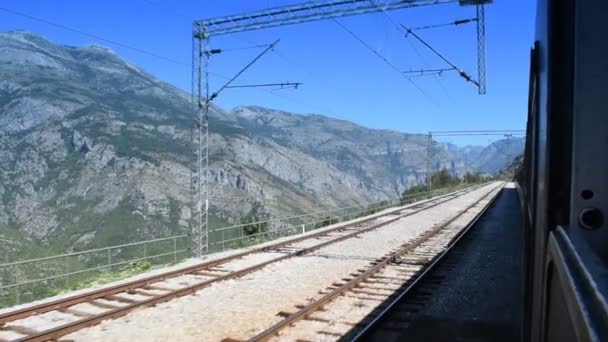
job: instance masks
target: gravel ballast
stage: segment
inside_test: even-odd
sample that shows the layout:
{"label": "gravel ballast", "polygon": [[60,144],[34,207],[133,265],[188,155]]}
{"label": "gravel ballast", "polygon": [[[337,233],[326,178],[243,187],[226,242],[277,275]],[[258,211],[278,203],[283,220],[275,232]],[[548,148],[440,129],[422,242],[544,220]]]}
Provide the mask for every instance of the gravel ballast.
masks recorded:
{"label": "gravel ballast", "polygon": [[[295,307],[316,299],[321,296],[320,291],[359,269],[368,266],[371,261],[385,255],[390,251],[446,219],[468,204],[472,203],[497,185],[492,184],[412,216],[406,217],[375,230],[326,246],[311,253],[277,262],[239,278],[216,283],[195,293],[147,308],[140,308],[121,318],[99,324],[64,337],[69,340],[90,341],[121,341],[138,340],[155,341],[176,340],[185,341],[218,340],[228,337],[242,339],[251,336],[280,319],[277,313],[294,311]],[[265,262],[306,247],[328,241],[328,236],[295,243],[284,249],[251,254],[213,268],[212,272],[217,274],[234,271]],[[67,313],[55,311],[32,317],[10,323],[25,329],[41,331],[73,321],[79,318]],[[154,284],[166,289],[174,289],[212,279],[208,276],[189,274]],[[147,297],[138,293],[119,293],[111,300],[97,300],[98,304],[119,307],[127,305],[129,300],[141,300]],[[104,310],[87,302],[69,308],[77,313],[98,313]],[[213,255],[207,259],[211,260],[261,247],[259,246]],[[308,235],[340,226],[345,226],[364,219],[344,222],[303,234]],[[127,279],[122,282],[166,272],[168,269],[159,269]],[[23,336],[10,331],[0,331],[0,339],[12,339]],[[396,210],[392,208],[370,216],[378,218],[373,225],[395,216],[380,217],[383,213]],[[169,269],[175,269],[199,263],[199,260],[189,260]],[[292,236],[261,245],[272,245],[278,241],[291,240]],[[409,205],[401,208],[401,213],[412,212]],[[52,300],[75,294],[71,293],[46,300]],[[156,294],[163,293],[156,290],[145,290]],[[362,223],[361,228],[372,224]]]}
{"label": "gravel ballast", "polygon": [[[148,308],[137,310],[124,317],[97,325],[64,337],[77,341],[131,341],[135,340],[158,341],[176,340],[183,341],[217,341],[226,338],[245,339],[280,320],[279,312],[292,312],[298,306],[321,297],[320,291],[360,268],[366,267],[371,260],[384,256],[388,252],[458,212],[461,208],[475,201],[497,185],[492,184],[430,209],[394,222],[371,232],[324,247],[310,254],[278,262],[243,277],[214,284],[192,295],[186,296]],[[255,259],[266,260],[264,255],[256,254]],[[248,257],[237,262],[249,265]],[[222,265],[229,270],[233,267],[229,264]]]}

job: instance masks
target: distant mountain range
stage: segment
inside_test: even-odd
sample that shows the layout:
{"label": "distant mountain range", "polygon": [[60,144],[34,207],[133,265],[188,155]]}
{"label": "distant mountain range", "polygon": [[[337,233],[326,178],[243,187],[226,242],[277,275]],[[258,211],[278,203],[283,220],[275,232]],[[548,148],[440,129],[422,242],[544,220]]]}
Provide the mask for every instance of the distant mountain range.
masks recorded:
{"label": "distant mountain range", "polygon": [[[0,261],[17,257],[30,245],[64,252],[185,232],[190,215],[189,170],[193,162],[190,135],[193,113],[188,94],[160,80],[122,59],[110,50],[99,46],[74,47],[58,45],[32,33],[17,31],[0,34],[0,251]],[[427,149],[425,135],[370,129],[345,121],[318,115],[302,115],[254,106],[226,110],[213,106],[210,114],[211,222],[216,226],[234,222],[255,208],[270,216],[282,216],[395,197],[406,188],[424,181]],[[523,139],[501,140],[485,147],[470,146],[462,148],[446,144],[435,144],[433,169],[447,168],[456,175],[472,169],[494,174],[523,150]]]}

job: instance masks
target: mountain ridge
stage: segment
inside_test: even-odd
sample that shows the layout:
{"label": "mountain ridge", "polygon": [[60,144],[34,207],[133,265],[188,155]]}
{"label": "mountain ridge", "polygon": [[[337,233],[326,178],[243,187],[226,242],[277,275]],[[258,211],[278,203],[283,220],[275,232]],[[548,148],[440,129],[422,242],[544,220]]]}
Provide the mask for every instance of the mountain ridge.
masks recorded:
{"label": "mountain ridge", "polygon": [[[185,233],[191,219],[190,170],[194,168],[190,138],[194,112],[188,94],[123,60],[111,50],[100,47],[69,47],[55,44],[37,35],[21,31],[0,34],[0,203],[0,233],[7,237],[7,255],[0,255],[0,260],[10,259],[20,244],[31,243],[59,251],[69,251]],[[315,114],[302,115],[256,106],[240,106],[228,111],[213,105],[210,111],[210,142],[211,220],[214,226],[233,224],[253,211],[262,216],[285,216],[395,197],[406,188],[424,181],[426,169],[426,135],[366,128],[348,121]],[[464,173],[463,163],[457,151],[444,151],[433,169],[448,167],[453,173]]]}

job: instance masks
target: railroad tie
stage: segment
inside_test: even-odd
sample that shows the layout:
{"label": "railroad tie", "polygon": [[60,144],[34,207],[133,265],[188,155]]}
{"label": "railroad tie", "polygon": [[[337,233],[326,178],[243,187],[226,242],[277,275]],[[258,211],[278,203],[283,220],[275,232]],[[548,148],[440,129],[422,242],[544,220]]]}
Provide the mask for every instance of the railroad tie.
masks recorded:
{"label": "railroad tie", "polygon": [[103,297],[103,298],[107,300],[120,302],[128,304],[132,304],[137,303],[137,300],[126,298],[115,295],[110,295]]}
{"label": "railroad tie", "polygon": [[76,310],[71,308],[64,308],[57,310],[60,312],[72,315],[79,317],[88,317],[94,314],[88,313],[87,313],[83,311]]}
{"label": "railroad tie", "polygon": [[330,320],[317,317],[313,317],[312,315],[305,315],[307,316],[303,319],[310,321],[313,321],[325,323],[329,323],[330,321]]}
{"label": "railroad tie", "polygon": [[276,315],[276,316],[283,317],[283,318],[288,317],[292,315],[292,313],[284,311],[279,311]]}
{"label": "railroad tie", "polygon": [[120,308],[120,306],[108,304],[106,303],[100,302],[96,300],[92,300],[87,303],[100,308],[113,310],[114,309]]}
{"label": "railroad tie", "polygon": [[155,290],[159,291],[170,292],[174,290],[174,289],[169,288],[156,285],[146,285],[148,286],[144,286],[143,289],[148,290]]}
{"label": "railroad tie", "polygon": [[382,302],[385,300],[385,296],[384,296],[381,298],[366,297],[360,296],[349,295],[345,295],[345,297],[350,298],[361,300],[378,302]]}
{"label": "railroad tie", "polygon": [[0,331],[11,331],[19,334],[31,336],[31,335],[35,335],[39,333],[38,331],[31,328],[19,325],[14,325],[10,324],[12,325],[6,325],[2,327],[0,327]]}
{"label": "railroad tie", "polygon": [[340,333],[333,332],[329,331],[320,330],[316,331],[318,334],[330,336],[336,337],[340,337],[343,335]]}
{"label": "railroad tie", "polygon": [[386,294],[379,293],[368,291],[355,289],[351,289],[350,291],[356,294],[363,294],[367,295],[374,296],[386,297]]}
{"label": "railroad tie", "polygon": [[154,297],[159,295],[145,290],[143,289],[133,289],[131,292],[135,293],[133,294],[138,294],[149,297]]}
{"label": "railroad tie", "polygon": [[223,275],[213,273],[206,271],[194,271],[196,272],[192,272],[192,274],[201,276],[217,278]]}

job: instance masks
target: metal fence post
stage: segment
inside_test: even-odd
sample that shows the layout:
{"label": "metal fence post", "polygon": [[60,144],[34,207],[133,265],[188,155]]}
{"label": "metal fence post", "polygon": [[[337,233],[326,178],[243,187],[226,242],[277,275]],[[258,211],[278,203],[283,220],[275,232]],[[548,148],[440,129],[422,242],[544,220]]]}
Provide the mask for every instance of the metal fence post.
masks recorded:
{"label": "metal fence post", "polygon": [[144,247],[144,261],[147,257],[147,244],[144,244],[143,249]]}
{"label": "metal fence post", "polygon": [[17,286],[15,288],[15,294],[16,304],[14,305],[19,305],[20,303],[20,288],[21,287]]}
{"label": "metal fence post", "polygon": [[177,238],[175,238],[173,239],[174,251],[174,263],[177,263]]}
{"label": "metal fence post", "polygon": [[111,267],[111,251],[109,248],[107,251],[108,267],[109,270]]}
{"label": "metal fence post", "polygon": [[222,230],[222,251],[226,250],[225,249],[225,230]]}

